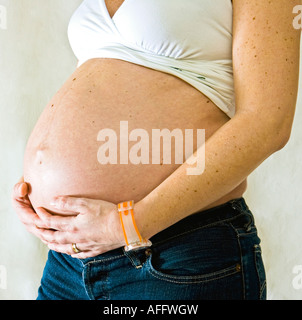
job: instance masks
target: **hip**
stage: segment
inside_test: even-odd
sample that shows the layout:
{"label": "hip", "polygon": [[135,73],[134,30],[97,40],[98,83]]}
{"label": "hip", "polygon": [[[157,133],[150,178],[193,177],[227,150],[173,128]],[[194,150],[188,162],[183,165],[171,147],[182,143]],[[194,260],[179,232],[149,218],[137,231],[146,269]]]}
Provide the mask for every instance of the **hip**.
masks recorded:
{"label": "hip", "polygon": [[[67,276],[72,280],[66,287],[67,297],[73,297],[76,288],[82,288],[85,295],[80,299],[115,300],[143,299],[148,300],[222,300],[257,300],[266,298],[266,282],[264,265],[262,260],[260,242],[252,213],[247,206],[243,198],[239,198],[214,208],[196,213],[182,220],[151,238],[153,244],[151,248],[127,252],[120,248],[95,257],[81,260],[73,258],[50,251],[51,260],[45,270],[41,288],[46,285],[51,292],[48,279],[52,273],[62,276],[62,281],[66,282],[65,272],[73,266]],[[56,279],[51,282],[55,287]],[[68,291],[68,286],[73,289]]]}

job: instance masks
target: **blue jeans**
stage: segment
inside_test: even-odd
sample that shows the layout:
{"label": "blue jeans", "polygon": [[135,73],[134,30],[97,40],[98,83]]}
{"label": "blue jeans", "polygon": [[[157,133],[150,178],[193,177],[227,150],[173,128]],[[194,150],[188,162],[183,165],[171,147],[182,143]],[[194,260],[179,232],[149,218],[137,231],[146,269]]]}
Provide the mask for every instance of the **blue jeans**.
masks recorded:
{"label": "blue jeans", "polygon": [[120,248],[92,258],[78,259],[49,250],[48,260],[45,267],[38,294],[38,300],[175,300],[243,300],[266,300],[266,281],[265,272],[261,255],[260,240],[254,223],[254,219],[243,198],[230,201],[220,206],[193,214],[154,236],[151,240],[153,244],[152,248],[126,252]]}

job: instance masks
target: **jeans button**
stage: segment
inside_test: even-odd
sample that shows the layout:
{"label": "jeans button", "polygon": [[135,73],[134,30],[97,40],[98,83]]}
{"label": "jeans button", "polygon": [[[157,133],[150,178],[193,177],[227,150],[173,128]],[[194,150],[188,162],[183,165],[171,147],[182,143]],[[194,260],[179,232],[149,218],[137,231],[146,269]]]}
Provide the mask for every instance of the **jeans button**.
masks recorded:
{"label": "jeans button", "polygon": [[148,258],[152,253],[152,250],[149,248],[145,250],[145,254]]}
{"label": "jeans button", "polygon": [[241,265],[238,263],[236,266],[236,271],[240,271],[241,269]]}

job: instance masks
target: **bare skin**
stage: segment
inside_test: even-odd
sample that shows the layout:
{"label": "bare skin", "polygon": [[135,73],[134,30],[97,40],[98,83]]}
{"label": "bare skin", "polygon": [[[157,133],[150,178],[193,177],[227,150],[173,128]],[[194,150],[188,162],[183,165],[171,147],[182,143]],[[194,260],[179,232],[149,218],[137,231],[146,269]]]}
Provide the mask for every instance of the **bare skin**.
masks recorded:
{"label": "bare skin", "polygon": [[[159,165],[152,164],[151,151],[149,164],[115,164],[100,164],[96,156],[101,143],[96,140],[99,130],[106,128],[113,129],[119,135],[120,120],[128,121],[129,131],[138,128],[146,130],[151,138],[153,128],[172,130],[176,128],[184,129],[205,129],[207,139],[219,128],[230,119],[208,99],[194,88],[176,77],[123,61],[108,59],[95,59],[89,61],[76,70],[47,106],[33,131],[28,143],[25,154],[24,179],[31,186],[30,199],[34,207],[44,207],[50,209],[49,203],[55,195],[68,195],[105,200],[116,203],[132,198],[137,202],[142,199],[180,166],[174,163],[174,142],[172,146],[172,163]],[[241,196],[245,188],[245,183],[214,203],[210,206]],[[194,148],[196,151],[196,140]]]}
{"label": "bare skin", "polygon": [[[237,110],[234,118],[230,120],[204,96],[180,80],[165,74],[119,61],[97,59],[87,63],[72,76],[47,107],[35,129],[29,143],[25,159],[25,181],[29,183],[30,189],[22,183],[15,186],[14,203],[20,218],[26,226],[52,249],[64,253],[73,254],[70,243],[76,243],[82,252],[74,256],[82,258],[99,254],[123,245],[122,234],[115,210],[115,203],[121,200],[136,199],[136,222],[143,236],[148,238],[172,224],[195,212],[241,196],[245,190],[247,176],[269,156],[283,147],[289,139],[295,109],[298,81],[300,32],[292,28],[292,8],[300,2],[296,0],[257,1],[237,0],[233,2],[234,12],[234,27],[233,60]],[[148,131],[155,127],[182,128],[206,128],[206,170],[201,176],[186,176],[187,164],[166,166],[116,166],[112,169],[98,166],[94,152],[90,153],[97,145],[95,138],[98,131],[104,127],[116,128],[119,120],[128,120],[132,128],[142,128]],[[54,212],[69,212],[77,215],[71,217],[62,217],[50,214],[38,206],[43,206]],[[54,196],[67,194],[79,197],[61,197],[54,201],[54,206],[47,205]],[[27,198],[28,190],[38,217]],[[107,9],[112,14],[121,2],[117,0],[115,9]],[[133,81],[125,82],[123,72]],[[129,176],[132,185],[129,189]]]}

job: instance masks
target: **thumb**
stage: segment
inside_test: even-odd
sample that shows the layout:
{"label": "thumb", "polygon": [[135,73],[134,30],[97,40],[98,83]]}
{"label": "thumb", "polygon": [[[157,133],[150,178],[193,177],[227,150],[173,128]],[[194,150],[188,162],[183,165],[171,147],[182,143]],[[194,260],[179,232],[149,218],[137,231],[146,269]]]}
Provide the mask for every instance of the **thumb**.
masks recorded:
{"label": "thumb", "polygon": [[16,197],[25,197],[28,193],[28,186],[24,181],[23,176],[18,183],[14,186],[14,192]]}
{"label": "thumb", "polygon": [[27,183],[23,183],[25,182],[21,183],[20,182],[18,189],[20,197],[23,197],[27,195],[28,193],[28,187]]}

